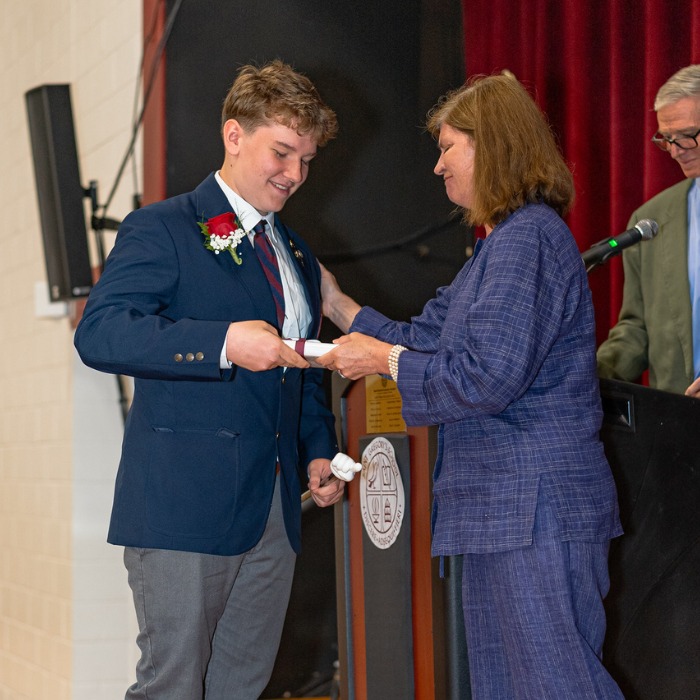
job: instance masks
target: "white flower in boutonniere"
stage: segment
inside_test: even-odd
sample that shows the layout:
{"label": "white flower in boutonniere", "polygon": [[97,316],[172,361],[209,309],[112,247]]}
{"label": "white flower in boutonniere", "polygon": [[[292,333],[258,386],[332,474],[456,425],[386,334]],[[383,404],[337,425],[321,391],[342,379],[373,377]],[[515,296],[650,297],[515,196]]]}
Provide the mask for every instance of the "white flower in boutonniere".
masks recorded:
{"label": "white flower in boutonniere", "polygon": [[236,263],[240,265],[242,260],[236,249],[246,234],[237,217],[233,212],[228,212],[212,218],[205,222],[203,221],[198,222],[198,226],[205,237],[204,247],[218,255],[222,251],[228,250]]}

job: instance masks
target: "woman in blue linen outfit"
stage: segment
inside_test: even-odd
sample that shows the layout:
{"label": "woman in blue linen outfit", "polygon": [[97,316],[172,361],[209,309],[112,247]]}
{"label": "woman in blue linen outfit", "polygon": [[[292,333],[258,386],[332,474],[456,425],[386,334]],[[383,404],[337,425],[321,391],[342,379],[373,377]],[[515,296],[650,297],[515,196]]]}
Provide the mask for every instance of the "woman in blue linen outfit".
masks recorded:
{"label": "woman in blue linen outfit", "polygon": [[555,700],[623,697],[600,660],[605,628],[603,599],[609,587],[607,557],[610,539],[621,534],[615,486],[599,437],[602,414],[596,371],[593,305],[585,270],[572,234],[562,219],[574,200],[573,178],[558,150],[546,120],[524,88],[510,75],[479,77],[445,96],[428,115],[428,129],[438,140],[440,155],[434,172],[443,178],[449,199],[463,209],[467,224],[484,226],[487,235],[451,284],[439,290],[420,315],[405,323],[392,321],[370,307],[362,307],[341,291],[333,275],[324,269],[324,312],[346,335],[336,340],[338,346],[319,361],[353,380],[371,373],[392,374],[402,396],[404,420],[410,425],[439,425],[439,449],[434,473],[433,556],[463,554],[463,603],[473,700]]}

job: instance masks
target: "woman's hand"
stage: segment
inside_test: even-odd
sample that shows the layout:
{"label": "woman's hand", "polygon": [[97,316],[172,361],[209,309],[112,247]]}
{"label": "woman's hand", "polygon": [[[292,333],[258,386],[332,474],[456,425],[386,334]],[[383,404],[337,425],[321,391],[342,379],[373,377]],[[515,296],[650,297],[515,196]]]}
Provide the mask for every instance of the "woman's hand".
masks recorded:
{"label": "woman's hand", "polygon": [[343,376],[353,380],[372,374],[389,374],[388,360],[392,345],[360,333],[354,332],[333,341],[338,347],[315,359],[316,363],[328,369],[337,371]]}

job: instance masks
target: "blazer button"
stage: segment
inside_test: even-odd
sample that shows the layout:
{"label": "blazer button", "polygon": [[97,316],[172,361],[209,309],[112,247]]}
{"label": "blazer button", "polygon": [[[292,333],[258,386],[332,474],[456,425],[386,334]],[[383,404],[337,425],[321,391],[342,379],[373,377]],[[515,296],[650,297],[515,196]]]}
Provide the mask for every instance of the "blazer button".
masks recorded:
{"label": "blazer button", "polygon": [[192,362],[194,359],[194,354],[190,352],[189,354],[188,352],[185,359],[189,362]]}
{"label": "blazer button", "polygon": [[178,353],[174,355],[174,360],[177,362],[182,362],[183,360],[183,355],[179,353]]}
{"label": "blazer button", "polygon": [[201,352],[196,353],[195,358],[196,360],[201,361],[204,359],[204,353],[200,351]]}

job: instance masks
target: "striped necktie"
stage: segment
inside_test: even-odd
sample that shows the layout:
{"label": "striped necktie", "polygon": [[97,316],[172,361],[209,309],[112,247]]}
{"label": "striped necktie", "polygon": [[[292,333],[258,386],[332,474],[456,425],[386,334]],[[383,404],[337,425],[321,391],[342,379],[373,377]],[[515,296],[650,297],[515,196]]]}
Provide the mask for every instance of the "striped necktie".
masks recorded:
{"label": "striped necktie", "polygon": [[267,221],[263,218],[254,228],[254,247],[261,264],[266,277],[270,286],[275,303],[277,315],[278,329],[282,331],[285,315],[284,295],[277,258],[269,239],[265,231]]}

